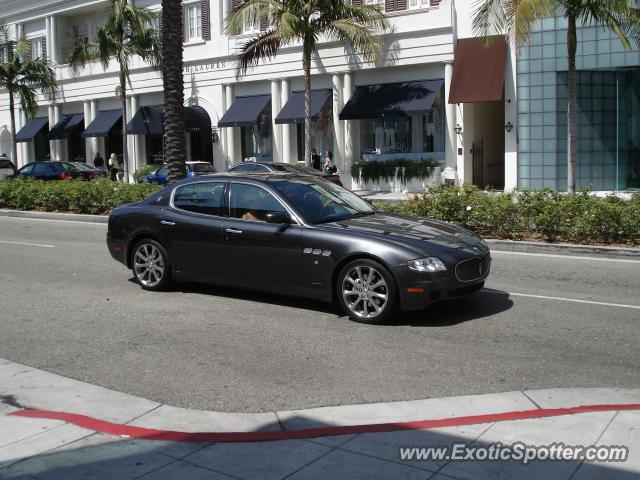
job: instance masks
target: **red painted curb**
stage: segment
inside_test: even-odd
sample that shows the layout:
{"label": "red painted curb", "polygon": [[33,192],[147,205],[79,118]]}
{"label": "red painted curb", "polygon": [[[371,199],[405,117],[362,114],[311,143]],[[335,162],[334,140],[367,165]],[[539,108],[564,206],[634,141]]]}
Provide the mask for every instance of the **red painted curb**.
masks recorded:
{"label": "red painted curb", "polygon": [[380,433],[405,430],[429,429],[518,420],[550,417],[591,412],[640,410],[640,404],[612,404],[608,405],[593,405],[552,409],[541,409],[439,419],[404,422],[313,428],[288,431],[264,432],[183,432],[153,429],[122,424],[117,424],[77,414],[42,410],[20,410],[8,414],[14,416],[65,421],[80,427],[107,434],[137,439],[190,442],[251,442],[296,439],[363,433]]}

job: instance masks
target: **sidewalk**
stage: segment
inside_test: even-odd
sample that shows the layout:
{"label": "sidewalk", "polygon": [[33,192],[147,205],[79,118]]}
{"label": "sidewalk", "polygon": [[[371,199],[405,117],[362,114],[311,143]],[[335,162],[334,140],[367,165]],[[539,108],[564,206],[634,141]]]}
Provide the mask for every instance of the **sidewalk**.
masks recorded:
{"label": "sidewalk", "polygon": [[[640,389],[560,389],[505,393],[363,405],[326,407],[295,411],[252,413],[209,412],[177,408],[59,376],[0,359],[0,478],[7,479],[238,479],[473,479],[625,479],[640,478]],[[579,460],[548,462],[418,460],[401,460],[400,447],[444,447],[460,443],[472,448],[487,447],[497,442],[507,446],[517,442],[538,446],[561,442],[567,445],[623,445],[629,448],[629,458],[623,463],[583,463]]]}

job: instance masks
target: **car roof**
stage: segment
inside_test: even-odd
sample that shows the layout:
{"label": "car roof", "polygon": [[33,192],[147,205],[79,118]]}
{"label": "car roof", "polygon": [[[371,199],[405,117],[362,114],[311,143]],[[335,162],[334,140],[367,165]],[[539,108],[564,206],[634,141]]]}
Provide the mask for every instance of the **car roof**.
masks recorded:
{"label": "car roof", "polygon": [[232,180],[246,179],[254,181],[258,183],[268,184],[274,180],[281,180],[285,179],[289,180],[322,181],[316,178],[315,176],[288,172],[251,173],[249,172],[223,172],[210,175],[185,179],[175,185],[181,185],[193,183],[210,182],[215,179]]}

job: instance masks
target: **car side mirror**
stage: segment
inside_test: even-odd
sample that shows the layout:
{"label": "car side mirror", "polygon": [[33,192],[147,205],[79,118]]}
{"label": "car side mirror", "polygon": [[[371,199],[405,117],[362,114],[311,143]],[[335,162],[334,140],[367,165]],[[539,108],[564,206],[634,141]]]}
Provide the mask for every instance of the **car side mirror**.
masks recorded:
{"label": "car side mirror", "polygon": [[287,212],[267,212],[265,215],[265,222],[273,224],[291,224],[292,220],[290,216]]}

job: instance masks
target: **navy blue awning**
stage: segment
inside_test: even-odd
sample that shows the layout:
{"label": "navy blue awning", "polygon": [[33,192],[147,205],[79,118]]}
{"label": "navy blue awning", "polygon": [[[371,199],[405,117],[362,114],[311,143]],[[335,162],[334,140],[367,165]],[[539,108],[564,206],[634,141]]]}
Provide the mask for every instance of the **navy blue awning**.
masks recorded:
{"label": "navy blue awning", "polygon": [[65,115],[60,120],[49,132],[49,139],[51,140],[68,139],[75,131],[83,126],[84,118],[84,114],[76,114],[72,115]]}
{"label": "navy blue awning", "polygon": [[241,97],[237,97],[233,103],[228,109],[218,123],[218,127],[254,126],[257,122],[258,118],[270,102],[272,96],[268,95],[258,95],[260,96]]}
{"label": "navy blue awning", "polygon": [[443,84],[443,80],[430,80],[432,81],[407,82],[356,87],[350,99],[344,107],[339,117],[342,120],[363,119],[387,116],[417,116],[427,114],[432,107],[435,99]]}
{"label": "navy blue awning", "polygon": [[[275,124],[304,123],[305,119],[305,97],[304,92],[293,92],[275,120]],[[317,118],[333,92],[328,89],[326,90],[315,90],[311,91],[311,114],[312,118]]]}
{"label": "navy blue awning", "polygon": [[127,125],[127,133],[137,135],[163,135],[163,107],[155,106],[142,106],[135,114],[132,119]]}
{"label": "navy blue awning", "polygon": [[109,132],[122,118],[122,110],[112,110],[110,111],[103,111],[98,113],[93,121],[88,126],[82,134],[82,138],[91,137],[104,137],[108,136]]}
{"label": "navy blue awning", "polygon": [[[164,108],[161,106],[144,106],[139,109],[131,120],[127,125],[127,133],[135,135],[162,135],[164,131]],[[186,132],[210,132],[211,126],[211,121],[209,116],[205,109],[199,106],[184,107],[185,125]]]}
{"label": "navy blue awning", "polygon": [[211,128],[211,119],[205,109],[199,106],[190,106],[185,108],[185,128],[187,132],[210,132]]}
{"label": "navy blue awning", "polygon": [[37,134],[41,132],[44,129],[48,127],[48,118],[44,117],[39,118],[35,118],[27,121],[27,122],[20,130],[16,135],[16,142],[29,142],[33,140]]}

